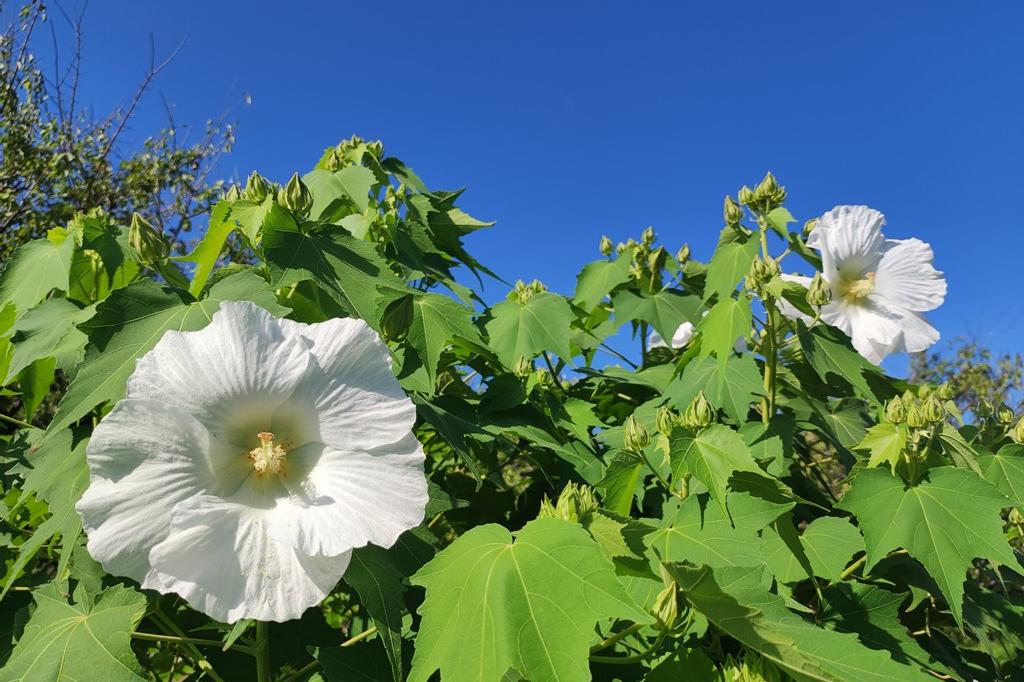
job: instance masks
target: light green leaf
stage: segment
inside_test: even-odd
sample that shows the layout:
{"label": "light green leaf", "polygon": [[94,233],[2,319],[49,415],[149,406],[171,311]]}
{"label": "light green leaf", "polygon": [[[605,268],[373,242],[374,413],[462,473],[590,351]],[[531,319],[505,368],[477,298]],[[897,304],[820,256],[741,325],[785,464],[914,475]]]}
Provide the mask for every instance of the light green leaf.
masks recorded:
{"label": "light green leaf", "polygon": [[739,235],[734,228],[726,227],[721,233],[719,242],[708,266],[704,294],[704,302],[717,294],[720,300],[729,298],[738,284],[748,272],[759,248],[758,239],[753,235]]}
{"label": "light green leaf", "polygon": [[60,238],[31,240],[17,249],[7,263],[0,277],[0,306],[9,302],[14,303],[20,313],[27,311],[45,298],[52,290],[67,291],[69,287],[69,275],[75,250],[75,232]]}
{"label": "light green leaf", "polygon": [[369,204],[369,192],[376,180],[372,171],[365,167],[357,165],[351,165],[333,173],[322,169],[316,169],[302,177],[315,199],[309,216],[314,219],[326,217],[325,213],[329,215],[335,203],[341,200],[349,199],[359,212],[365,211]]}
{"label": "light green leaf", "polygon": [[426,682],[438,669],[443,680],[499,680],[509,669],[534,682],[589,680],[588,649],[594,638],[594,622],[609,618],[621,618],[643,623],[652,622],[650,616],[634,604],[615,575],[613,565],[582,527],[558,519],[542,518],[530,522],[514,536],[503,527],[493,524],[475,527],[457,539],[415,575],[411,582],[426,587],[426,598],[419,610],[422,618],[409,682]]}
{"label": "light green leaf", "polygon": [[830,516],[823,516],[812,521],[803,532],[800,539],[815,575],[831,581],[837,581],[853,556],[865,549],[864,540],[859,531],[847,519]]}
{"label": "light green leaf", "polygon": [[613,304],[616,322],[620,324],[630,320],[640,320],[649,322],[664,339],[671,339],[675,332],[682,323],[688,321],[695,324],[700,318],[701,304],[700,300],[693,296],[684,295],[671,290],[664,290],[652,295],[640,295],[628,290],[620,290],[613,295]]}
{"label": "light green leaf", "polygon": [[713,353],[717,356],[719,363],[724,365],[728,357],[732,354],[736,340],[751,332],[752,315],[749,301],[744,298],[738,299],[726,298],[719,301],[699,323],[696,328],[701,334],[701,342],[699,354],[702,358]]}
{"label": "light green leaf", "polygon": [[737,424],[744,423],[751,404],[763,391],[761,375],[751,353],[738,356],[730,354],[724,364],[710,357],[696,358],[687,363],[681,376],[670,384],[665,392],[671,403],[682,411],[686,408],[699,391],[703,390],[708,401],[714,406],[725,410],[726,414]]}
{"label": "light green leaf", "polygon": [[1000,512],[1009,502],[991,484],[970,471],[951,467],[929,469],[926,479],[908,489],[901,479],[879,469],[866,469],[858,475],[839,506],[855,515],[866,542],[868,571],[891,551],[902,548],[924,565],[945,596],[958,623],[962,624],[963,585],[967,571],[975,558],[983,558],[1014,568],[1017,564],[1002,531]]}
{"label": "light green leaf", "polygon": [[748,472],[757,476],[771,479],[756,463],[748,447],[737,432],[722,424],[714,424],[695,434],[683,428],[677,428],[671,433],[670,441],[672,468],[674,481],[685,473],[691,474],[706,487],[724,515],[728,515],[726,504],[726,494],[730,479],[735,472]]}
{"label": "light green leaf", "polygon": [[765,217],[768,224],[772,229],[782,237],[786,237],[788,232],[788,224],[795,222],[797,221],[785,207],[777,207],[768,213]]}
{"label": "light green leaf", "polygon": [[572,356],[568,342],[570,327],[573,317],[569,304],[564,297],[548,292],[543,292],[533,295],[526,304],[508,300],[500,302],[491,309],[493,317],[486,325],[491,347],[507,367],[513,367],[519,358],[532,358],[543,351],[553,351],[566,360]]}
{"label": "light green leaf", "polygon": [[602,479],[596,483],[596,487],[603,492],[604,507],[619,514],[628,515],[631,509],[633,500],[644,464],[640,456],[633,452],[625,450],[613,451],[610,461]]}
{"label": "light green leaf", "polygon": [[856,449],[869,451],[870,455],[867,464],[869,468],[888,463],[894,475],[902,452],[906,444],[907,436],[906,428],[902,425],[898,425],[887,422],[881,422],[868,429],[866,435],[856,447]]}
{"label": "light green leaf", "polygon": [[88,338],[76,326],[91,318],[95,312],[95,307],[80,308],[66,298],[52,298],[43,302],[20,317],[13,327],[14,354],[7,375],[8,380],[36,360],[54,356],[60,369],[69,370],[83,358]]}
{"label": "light green leaf", "polygon": [[74,601],[69,602],[61,592],[58,582],[53,581],[34,591],[33,596],[36,606],[8,662],[0,672],[0,682],[26,682],[32,680],[66,682],[81,680],[102,680],[106,682],[139,682],[146,678],[131,648],[130,634],[141,619],[146,609],[146,597],[130,588],[118,585],[104,590],[93,604],[81,586],[75,592]]}
{"label": "light green leaf", "polygon": [[196,297],[200,295],[224,248],[225,243],[229,235],[235,228],[235,219],[232,215],[232,202],[221,201],[211,210],[208,228],[203,238],[189,254],[173,259],[178,261],[196,263],[189,289],[189,293]]}
{"label": "light green leaf", "polygon": [[645,543],[655,550],[660,560],[666,562],[689,562],[695,564],[706,564],[712,567],[727,566],[758,566],[765,560],[757,532],[774,521],[792,505],[781,505],[761,500],[745,493],[730,493],[728,499],[731,519],[715,505],[709,505],[707,495],[690,495],[683,501],[673,498],[666,503],[661,527],[648,534]]}
{"label": "light green leaf", "polygon": [[866,375],[880,375],[880,370],[857,352],[852,346],[849,339],[842,331],[832,327],[819,325],[808,330],[802,323],[798,323],[800,345],[807,361],[821,379],[826,383],[830,382],[830,376],[838,377],[858,390],[860,396],[879,404],[866,379]]}
{"label": "light green leaf", "polygon": [[1019,508],[1024,509],[1024,445],[1014,443],[1004,445],[994,454],[985,455],[978,459],[983,477],[992,484]]}
{"label": "light green leaf", "polygon": [[286,310],[278,306],[273,292],[262,278],[252,273],[243,272],[229,276],[211,287],[205,299],[196,301],[180,290],[165,288],[148,279],[117,290],[97,306],[96,316],[79,326],[91,338],[85,359],[63,398],[47,430],[47,437],[70,426],[98,405],[123,398],[126,383],[138,358],[153,348],[167,330],[190,331],[204,328],[224,300],[249,300],[279,315]]}
{"label": "light green leaf", "polygon": [[830,682],[889,682],[893,680],[933,680],[916,665],[903,665],[893,660],[888,652],[874,650],[863,646],[854,635],[820,628],[801,618],[786,608],[783,597],[766,591],[765,568],[726,567],[713,570],[707,566],[668,565],[668,569],[690,602],[714,624],[739,642],[754,650],[798,680]]}
{"label": "light green leaf", "polygon": [[433,386],[437,367],[441,354],[453,338],[457,337],[476,343],[482,343],[479,333],[471,321],[472,310],[443,294],[429,293],[412,297],[412,320],[405,339],[418,353]]}
{"label": "light green leaf", "polygon": [[630,280],[631,257],[625,253],[620,255],[614,260],[597,260],[586,265],[578,275],[574,299],[585,310],[590,311],[618,286]]}
{"label": "light green leaf", "polygon": [[971,470],[982,476],[977,454],[974,449],[950,423],[942,423],[936,441],[944,453],[948,456],[955,466]]}

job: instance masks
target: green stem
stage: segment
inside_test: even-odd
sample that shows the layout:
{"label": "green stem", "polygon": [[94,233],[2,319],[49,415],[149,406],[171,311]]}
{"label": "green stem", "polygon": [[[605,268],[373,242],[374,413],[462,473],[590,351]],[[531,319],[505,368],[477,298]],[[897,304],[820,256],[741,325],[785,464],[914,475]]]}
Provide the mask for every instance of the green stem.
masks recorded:
{"label": "green stem", "polygon": [[[762,419],[765,424],[769,423],[775,411],[776,397],[777,352],[776,343],[776,317],[775,298],[770,294],[765,293],[764,298],[766,318],[765,333],[765,340],[762,346],[762,353],[765,357],[764,391],[766,395],[762,402]],[[767,262],[771,257],[768,250],[767,233],[767,227],[763,217],[759,217],[758,221],[761,247],[763,260]]]}
{"label": "green stem", "polygon": [[662,631],[657,637],[655,641],[645,651],[632,655],[623,657],[603,656],[590,655],[589,660],[593,662],[612,664],[629,664],[643,661],[656,651],[660,646],[664,638],[664,634]]}
{"label": "green stem", "polygon": [[867,555],[865,554],[845,569],[840,575],[840,580],[842,581],[848,578],[858,569],[866,563]]}
{"label": "green stem", "polygon": [[256,621],[255,629],[256,637],[256,658],[257,682],[270,682],[271,678],[270,661],[270,655],[268,635],[268,624],[263,621]]}
{"label": "green stem", "polygon": [[590,653],[592,654],[612,646],[624,638],[640,630],[644,625],[638,623],[632,625],[621,631],[612,635],[590,648]]}
{"label": "green stem", "polygon": [[317,660],[313,660],[298,670],[282,679],[280,682],[292,682],[300,679],[304,676],[312,672],[318,668],[321,663]]}
{"label": "green stem", "polygon": [[371,626],[370,628],[352,637],[341,644],[340,646],[345,647],[350,646],[368,637],[377,632],[377,626]]}
{"label": "green stem", "polygon": [[[224,682],[223,678],[218,675],[209,662],[197,647],[177,624],[158,606],[156,610],[149,615],[154,621],[163,628],[172,632],[191,654],[197,666],[208,676],[216,682]],[[215,642],[215,646],[222,647],[222,642]]]}
{"label": "green stem", "polygon": [[35,428],[30,424],[24,421],[14,418],[0,412],[0,420],[8,422],[21,428],[31,429]]}
{"label": "green stem", "polygon": [[636,450],[637,453],[646,465],[654,474],[657,480],[674,496],[679,497],[679,493],[673,489],[671,485],[651,463],[646,454],[643,450]]}
{"label": "green stem", "polygon": [[[223,642],[216,640],[205,639],[167,635],[136,631],[131,633],[131,637],[140,640],[159,642],[192,644],[222,648]],[[236,650],[245,653],[249,653],[253,651],[247,647],[239,645],[232,648]]]}

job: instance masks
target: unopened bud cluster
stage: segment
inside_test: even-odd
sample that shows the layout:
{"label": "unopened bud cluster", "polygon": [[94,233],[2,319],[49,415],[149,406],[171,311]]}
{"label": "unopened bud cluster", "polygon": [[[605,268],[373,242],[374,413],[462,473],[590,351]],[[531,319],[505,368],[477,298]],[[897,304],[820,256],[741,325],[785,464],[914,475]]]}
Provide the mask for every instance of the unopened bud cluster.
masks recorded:
{"label": "unopened bud cluster", "polygon": [[624,446],[626,450],[633,452],[641,452],[647,448],[651,440],[650,435],[646,428],[636,418],[632,413],[626,420],[624,426]]}
{"label": "unopened bud cluster", "polygon": [[699,431],[707,427],[713,423],[715,418],[715,411],[702,390],[691,401],[684,413],[682,417],[682,425],[693,431]]}
{"label": "unopened bud cluster", "polygon": [[754,291],[759,291],[773,278],[779,275],[780,271],[779,266],[777,261],[771,258],[763,259],[759,256],[756,256],[752,263],[746,279],[746,285],[749,290]]}
{"label": "unopened bud cluster", "polygon": [[822,307],[830,303],[832,299],[832,293],[830,285],[822,276],[820,272],[815,274],[808,287],[806,298],[807,303],[813,307],[818,308]]}
{"label": "unopened bud cluster", "polygon": [[764,214],[783,204],[787,196],[785,187],[780,186],[772,173],[768,172],[760,182],[752,190],[746,186],[742,187],[738,193],[739,203]]}
{"label": "unopened bud cluster", "polygon": [[261,203],[269,196],[273,193],[274,188],[272,184],[258,172],[253,171],[248,178],[242,196],[246,200],[255,203]]}
{"label": "unopened bud cluster", "polygon": [[303,217],[307,216],[313,204],[313,198],[310,191],[297,173],[293,173],[287,184],[278,190],[276,201],[284,208],[296,215]]}
{"label": "unopened bud cluster", "polygon": [[132,217],[128,234],[128,240],[129,250],[134,260],[142,265],[157,269],[161,267],[167,262],[170,252],[170,245],[161,233],[150,223],[137,212]]}
{"label": "unopened bud cluster", "polygon": [[546,495],[541,503],[538,518],[556,518],[575,523],[586,523],[593,512],[597,510],[599,506],[593,490],[588,486],[569,482],[562,491],[558,498],[556,503],[552,503]]}
{"label": "unopened bud cluster", "polygon": [[1016,443],[1024,445],[1024,417],[1023,415],[1009,432],[1009,437]]}
{"label": "unopened bud cluster", "polygon": [[527,284],[521,280],[517,281],[510,296],[511,299],[516,301],[521,305],[526,305],[532,298],[538,294],[546,291],[545,285],[538,280],[534,279],[531,283]]}

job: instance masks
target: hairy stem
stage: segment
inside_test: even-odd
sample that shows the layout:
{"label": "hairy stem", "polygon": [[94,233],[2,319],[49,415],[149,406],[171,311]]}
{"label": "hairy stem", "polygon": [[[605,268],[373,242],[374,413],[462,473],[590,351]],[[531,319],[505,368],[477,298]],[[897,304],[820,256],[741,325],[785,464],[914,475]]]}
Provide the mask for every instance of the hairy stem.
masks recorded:
{"label": "hairy stem", "polygon": [[268,630],[268,624],[263,621],[257,621],[255,629],[256,637],[256,654],[257,682],[270,682],[271,678],[269,641],[267,632]]}

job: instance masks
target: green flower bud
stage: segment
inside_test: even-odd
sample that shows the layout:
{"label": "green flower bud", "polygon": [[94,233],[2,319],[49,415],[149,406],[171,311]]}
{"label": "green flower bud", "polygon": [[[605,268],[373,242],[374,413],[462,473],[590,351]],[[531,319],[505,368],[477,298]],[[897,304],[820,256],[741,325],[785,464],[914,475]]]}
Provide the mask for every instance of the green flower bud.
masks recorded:
{"label": "green flower bud", "polygon": [[975,410],[976,415],[980,417],[988,417],[992,415],[994,411],[990,402],[985,399],[981,399],[978,404]]}
{"label": "green flower bud", "polygon": [[615,250],[617,255],[623,254],[627,250],[627,246],[624,242],[620,242],[616,244]]}
{"label": "green flower bud", "polygon": [[414,302],[411,294],[395,300],[387,306],[381,320],[381,327],[385,338],[389,341],[398,341],[404,338],[412,323],[414,315]]}
{"label": "green flower bud", "polygon": [[255,170],[248,177],[244,192],[244,198],[249,201],[256,203],[262,203],[273,190],[273,185]]}
{"label": "green flower bud", "polygon": [[1000,406],[996,414],[998,420],[1004,424],[1012,424],[1015,416],[1013,410],[1004,403],[1000,405]]}
{"label": "green flower bud", "polygon": [[743,208],[730,197],[727,194],[724,199],[723,212],[723,217],[727,225],[738,225],[744,216]]}
{"label": "green flower bud", "polygon": [[774,258],[769,258],[764,261],[766,275],[769,280],[774,277],[780,275],[780,270],[778,262]]}
{"label": "green flower bud", "polygon": [[923,428],[927,423],[921,407],[918,402],[915,400],[906,404],[907,413],[906,424],[912,428]]}
{"label": "green flower bud", "polygon": [[740,204],[744,206],[748,206],[754,202],[755,198],[754,192],[747,186],[745,185],[738,191],[737,198]]}
{"label": "green flower bud", "polygon": [[917,396],[921,401],[928,397],[933,393],[934,389],[930,384],[925,383],[917,386]]}
{"label": "green flower bud", "polygon": [[532,361],[525,357],[520,357],[516,362],[512,372],[520,378],[527,378],[534,370],[534,366]]}
{"label": "green flower bud", "polygon": [[676,582],[670,582],[657,596],[653,608],[651,612],[657,620],[657,628],[664,630],[670,630],[675,626],[678,621],[680,611],[679,606],[679,601],[678,588]]}
{"label": "green flower bud", "polygon": [[682,420],[683,425],[694,431],[698,431],[710,425],[715,420],[715,411],[707,399],[702,389],[691,401],[684,413]]}
{"label": "green flower bud", "polygon": [[611,239],[607,236],[602,236],[600,241],[599,248],[601,254],[606,256],[610,256],[613,250],[613,245]]}
{"label": "green flower bud", "polygon": [[223,200],[233,202],[239,200],[241,197],[241,193],[238,186],[236,184],[232,184],[223,195]]}
{"label": "green flower bud", "polygon": [[748,272],[747,279],[747,285],[749,289],[758,289],[771,278],[768,267],[765,262],[760,256],[756,256],[753,261]]}
{"label": "green flower bud", "polygon": [[922,406],[923,415],[926,421],[930,423],[935,424],[942,422],[945,417],[945,410],[940,399],[933,392],[924,402]]}
{"label": "green flower bud", "polygon": [[754,189],[754,194],[758,199],[763,200],[771,197],[779,188],[779,186],[773,174],[769,170],[762,180]]}
{"label": "green flower bud", "polygon": [[558,518],[558,514],[555,506],[545,494],[540,504],[537,518]]}
{"label": "green flower bud", "polygon": [[947,401],[953,399],[955,392],[953,387],[950,382],[945,382],[936,389],[936,392],[940,399]]}
{"label": "green flower bud", "polygon": [[808,304],[814,307],[823,307],[832,301],[832,293],[831,288],[828,282],[823,279],[821,272],[815,274],[808,288],[806,296],[806,300]]}
{"label": "green flower bud", "polygon": [[655,232],[652,227],[648,226],[642,233],[641,238],[642,242],[645,246],[649,246],[653,244],[656,238]]}
{"label": "green flower bud", "polygon": [[309,212],[313,204],[313,198],[308,188],[303,182],[297,172],[293,173],[286,186],[279,190],[277,196],[277,202],[284,208],[301,217],[305,217]]}
{"label": "green flower bud", "polygon": [[885,410],[885,420],[894,424],[903,424],[907,419],[907,409],[902,399],[898,395],[887,403]]}
{"label": "green flower bud", "polygon": [[383,158],[384,153],[384,149],[382,141],[376,140],[371,142],[367,143],[367,149],[369,153],[379,160]]}
{"label": "green flower bud", "polygon": [[814,228],[816,223],[816,219],[810,219],[805,222],[802,229],[802,233],[805,240],[810,234]]}
{"label": "green flower bud", "polygon": [[554,379],[548,369],[544,368],[536,368],[533,373],[536,383],[541,386],[552,386],[554,383]]}
{"label": "green flower bud", "polygon": [[641,452],[650,444],[650,435],[646,429],[636,418],[632,413],[626,420],[624,426],[624,439],[625,449],[635,452]]}
{"label": "green flower bud", "polygon": [[657,429],[662,435],[669,436],[674,428],[680,423],[680,417],[672,408],[666,405],[659,408],[656,419]]}
{"label": "green flower bud", "polygon": [[344,167],[344,156],[337,148],[333,148],[328,154],[325,164],[327,170],[334,172],[339,170]]}
{"label": "green flower bud", "polygon": [[593,491],[589,486],[569,482],[562,491],[555,506],[556,517],[575,523],[585,523],[589,517],[599,506]]}
{"label": "green flower bud", "polygon": [[1009,434],[1010,438],[1016,443],[1024,445],[1024,416],[1019,420]]}
{"label": "green flower bud", "polygon": [[659,272],[663,269],[668,256],[667,250],[660,246],[648,255],[648,265],[651,272]]}
{"label": "green flower bud", "polygon": [[691,250],[688,244],[684,244],[677,253],[676,257],[680,264],[685,264],[689,259],[691,255]]}
{"label": "green flower bud", "polygon": [[162,234],[137,212],[132,214],[128,237],[129,250],[134,260],[140,264],[156,268],[166,263],[170,252],[170,246]]}

